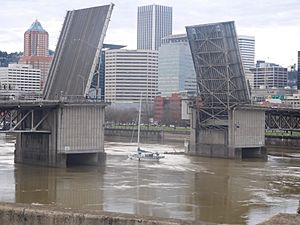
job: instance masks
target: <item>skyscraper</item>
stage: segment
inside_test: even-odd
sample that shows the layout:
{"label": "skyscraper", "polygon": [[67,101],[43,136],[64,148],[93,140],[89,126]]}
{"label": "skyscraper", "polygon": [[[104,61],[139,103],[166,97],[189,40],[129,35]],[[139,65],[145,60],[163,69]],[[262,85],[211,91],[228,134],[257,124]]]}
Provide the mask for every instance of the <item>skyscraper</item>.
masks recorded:
{"label": "skyscraper", "polygon": [[238,39],[241,57],[243,65],[246,78],[249,82],[252,89],[254,86],[254,74],[249,70],[255,68],[255,37],[251,36],[238,36]]}
{"label": "skyscraper", "polygon": [[157,5],[150,5],[138,7],[137,28],[137,48],[139,49],[158,50],[161,44],[161,39],[166,36],[172,34],[172,7]]}
{"label": "skyscraper", "polygon": [[184,92],[195,93],[197,89],[196,74],[194,68],[192,57],[186,33],[177,35],[171,35],[166,37],[162,39],[162,45],[159,49],[158,72],[158,93],[162,96],[170,96],[174,93]]}
{"label": "skyscraper", "polygon": [[32,65],[34,69],[40,69],[41,71],[41,90],[42,90],[48,74],[48,70],[49,70],[52,59],[53,58],[49,56],[48,49],[48,45],[49,41],[48,32],[44,30],[42,26],[38,20],[34,21],[31,26],[24,34],[24,52],[22,57],[20,58],[19,63],[22,64],[28,64]]}

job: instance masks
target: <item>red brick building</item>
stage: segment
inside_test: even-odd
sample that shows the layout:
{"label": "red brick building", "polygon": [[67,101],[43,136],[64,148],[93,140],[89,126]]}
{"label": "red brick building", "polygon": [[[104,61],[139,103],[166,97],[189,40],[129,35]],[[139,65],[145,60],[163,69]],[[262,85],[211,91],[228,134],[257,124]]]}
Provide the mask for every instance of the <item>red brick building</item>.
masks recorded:
{"label": "red brick building", "polygon": [[175,125],[179,125],[181,122],[181,99],[182,99],[179,93],[174,93],[169,97],[165,97],[159,96],[155,97],[154,102],[154,121],[159,122],[157,123],[169,125],[171,124]]}

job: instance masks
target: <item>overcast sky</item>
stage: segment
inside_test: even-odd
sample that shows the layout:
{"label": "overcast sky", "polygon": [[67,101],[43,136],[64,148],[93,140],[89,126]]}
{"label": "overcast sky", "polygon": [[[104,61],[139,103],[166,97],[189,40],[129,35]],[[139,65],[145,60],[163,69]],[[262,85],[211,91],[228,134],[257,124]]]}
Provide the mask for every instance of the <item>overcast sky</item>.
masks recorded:
{"label": "overcast sky", "polygon": [[185,32],[185,26],[225,21],[235,21],[238,34],[255,36],[256,42],[256,60],[265,60],[287,66],[297,63],[297,51],[300,50],[300,4],[299,0],[158,0],[116,0],[112,1],[100,0],[0,0],[0,50],[10,52],[19,51],[23,51],[23,37],[24,33],[37,18],[40,21],[44,29],[48,31],[50,39],[49,41],[50,49],[55,50],[55,48],[65,15],[67,10],[70,10],[102,5],[112,2],[115,4],[111,20],[106,37],[105,42],[110,43],[127,45],[131,49],[136,49],[136,30],[137,6],[152,4],[159,4],[173,7],[173,34],[181,33]]}

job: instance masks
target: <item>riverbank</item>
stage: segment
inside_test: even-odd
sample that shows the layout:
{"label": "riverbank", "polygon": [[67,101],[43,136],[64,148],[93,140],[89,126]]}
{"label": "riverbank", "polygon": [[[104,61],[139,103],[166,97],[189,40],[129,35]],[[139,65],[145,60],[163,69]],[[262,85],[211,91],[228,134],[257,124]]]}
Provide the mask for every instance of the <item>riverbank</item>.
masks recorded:
{"label": "riverbank", "polygon": [[[298,158],[300,157],[300,136],[286,136],[266,135],[265,140],[266,147],[269,155],[285,157]],[[170,130],[146,129],[141,131],[141,137],[142,141],[149,142],[154,141],[158,143],[172,142],[177,143],[186,143],[190,138],[190,132],[187,130],[182,130],[178,129]],[[116,137],[122,139],[123,137],[126,142],[130,137],[131,141],[136,140],[136,136],[137,130],[135,133],[129,126],[124,128],[110,128],[105,130],[105,136],[106,140],[112,140]]]}
{"label": "riverbank", "polygon": [[[80,210],[68,209],[39,205],[35,205],[11,203],[0,203],[0,224],[19,225],[62,225],[60,224],[69,225],[114,225],[158,225],[218,225],[214,223],[199,222],[175,219],[169,219],[154,217],[133,215],[129,214],[108,212],[92,210]],[[300,224],[300,215],[280,213],[268,220],[258,224],[261,225],[296,225]]]}
{"label": "riverbank", "polygon": [[8,203],[0,203],[0,224],[7,225],[70,225],[138,225],[202,225],[213,225],[213,223],[198,222],[192,221],[187,221],[175,219],[168,219],[144,216],[140,216],[121,213],[116,213],[92,210],[80,210],[57,208],[46,206],[41,206],[24,204]]}

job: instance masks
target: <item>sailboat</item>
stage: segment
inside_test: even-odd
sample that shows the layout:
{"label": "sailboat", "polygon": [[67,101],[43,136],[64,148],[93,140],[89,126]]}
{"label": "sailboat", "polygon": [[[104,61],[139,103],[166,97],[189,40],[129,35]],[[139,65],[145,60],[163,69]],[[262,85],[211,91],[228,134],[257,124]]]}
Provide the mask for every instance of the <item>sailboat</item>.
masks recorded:
{"label": "sailboat", "polygon": [[141,110],[142,100],[142,96],[141,94],[139,105],[138,125],[138,129],[137,146],[137,151],[128,155],[128,158],[131,159],[141,161],[158,161],[162,158],[165,158],[157,152],[154,152],[148,151],[141,149],[140,144],[140,136],[141,118]]}

